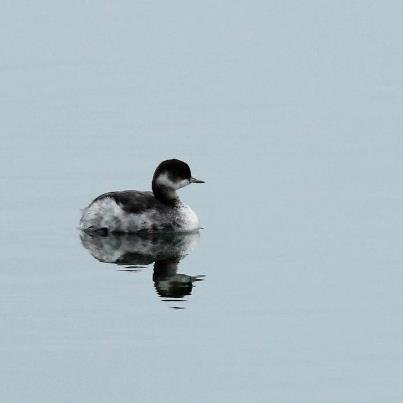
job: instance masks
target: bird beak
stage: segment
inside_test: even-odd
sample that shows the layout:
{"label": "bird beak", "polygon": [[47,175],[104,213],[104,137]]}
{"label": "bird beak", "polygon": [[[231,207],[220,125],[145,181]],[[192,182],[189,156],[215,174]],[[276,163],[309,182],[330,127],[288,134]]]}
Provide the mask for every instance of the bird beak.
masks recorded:
{"label": "bird beak", "polygon": [[196,179],[197,178],[191,177],[190,182],[191,183],[205,183],[204,181]]}

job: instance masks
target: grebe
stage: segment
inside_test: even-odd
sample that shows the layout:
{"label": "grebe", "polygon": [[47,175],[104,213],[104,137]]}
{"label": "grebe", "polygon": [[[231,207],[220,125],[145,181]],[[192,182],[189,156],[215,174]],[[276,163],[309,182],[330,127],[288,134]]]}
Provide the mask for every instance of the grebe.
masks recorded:
{"label": "grebe", "polygon": [[167,232],[192,232],[200,229],[199,219],[192,209],[181,201],[175,191],[192,183],[205,183],[192,177],[190,168],[185,162],[175,159],[170,159],[160,163],[154,173],[152,181],[152,192],[131,190],[107,192],[101,195],[92,201],[88,207],[83,210],[80,222],[80,229],[87,232],[108,233],[127,233],[148,232],[152,233]]}

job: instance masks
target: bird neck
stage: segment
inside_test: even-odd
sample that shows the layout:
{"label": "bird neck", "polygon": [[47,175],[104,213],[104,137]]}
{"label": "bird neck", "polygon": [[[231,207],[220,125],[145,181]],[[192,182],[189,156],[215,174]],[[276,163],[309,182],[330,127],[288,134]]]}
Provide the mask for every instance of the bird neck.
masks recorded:
{"label": "bird neck", "polygon": [[165,186],[164,186],[157,184],[155,180],[153,180],[152,185],[152,190],[156,199],[160,201],[165,204],[172,206],[177,205],[179,202],[179,198],[175,190],[172,189]]}

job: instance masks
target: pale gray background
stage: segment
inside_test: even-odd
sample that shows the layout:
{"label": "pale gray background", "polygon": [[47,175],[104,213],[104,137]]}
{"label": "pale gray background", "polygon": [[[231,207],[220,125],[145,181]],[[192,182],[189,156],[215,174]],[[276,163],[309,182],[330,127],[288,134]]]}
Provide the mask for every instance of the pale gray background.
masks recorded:
{"label": "pale gray background", "polygon": [[[402,225],[403,33],[401,1],[70,1],[2,2],[0,13],[0,184],[1,188],[0,355],[1,400],[8,402],[262,402],[393,403],[403,400],[403,230]],[[117,272],[115,266],[97,262],[81,246],[76,228],[81,208],[102,191],[130,188],[147,189],[156,163],[173,156],[190,162],[194,175],[208,182],[182,190],[183,197],[198,213],[205,228],[198,248],[181,263],[181,272],[207,275],[177,312],[159,298],[153,288],[151,267],[134,274]]]}

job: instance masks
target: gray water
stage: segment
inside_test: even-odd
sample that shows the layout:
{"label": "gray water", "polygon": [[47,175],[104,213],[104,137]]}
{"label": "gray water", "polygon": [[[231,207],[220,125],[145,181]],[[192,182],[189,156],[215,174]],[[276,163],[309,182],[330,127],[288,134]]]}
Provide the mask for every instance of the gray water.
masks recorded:
{"label": "gray water", "polygon": [[[1,188],[0,353],[1,401],[10,402],[270,402],[393,403],[403,400],[403,254],[402,161],[403,97],[402,2],[322,1],[120,2],[3,2],[0,15],[0,184]],[[162,257],[155,254],[147,262],[123,261],[118,265],[83,246],[77,227],[81,209],[98,194],[111,190],[149,189],[152,173],[161,160],[174,157],[188,161],[195,176],[207,182],[182,189],[181,197],[197,212],[204,228],[192,244],[163,275],[153,263]],[[120,256],[123,240],[117,240],[111,247]]]}

